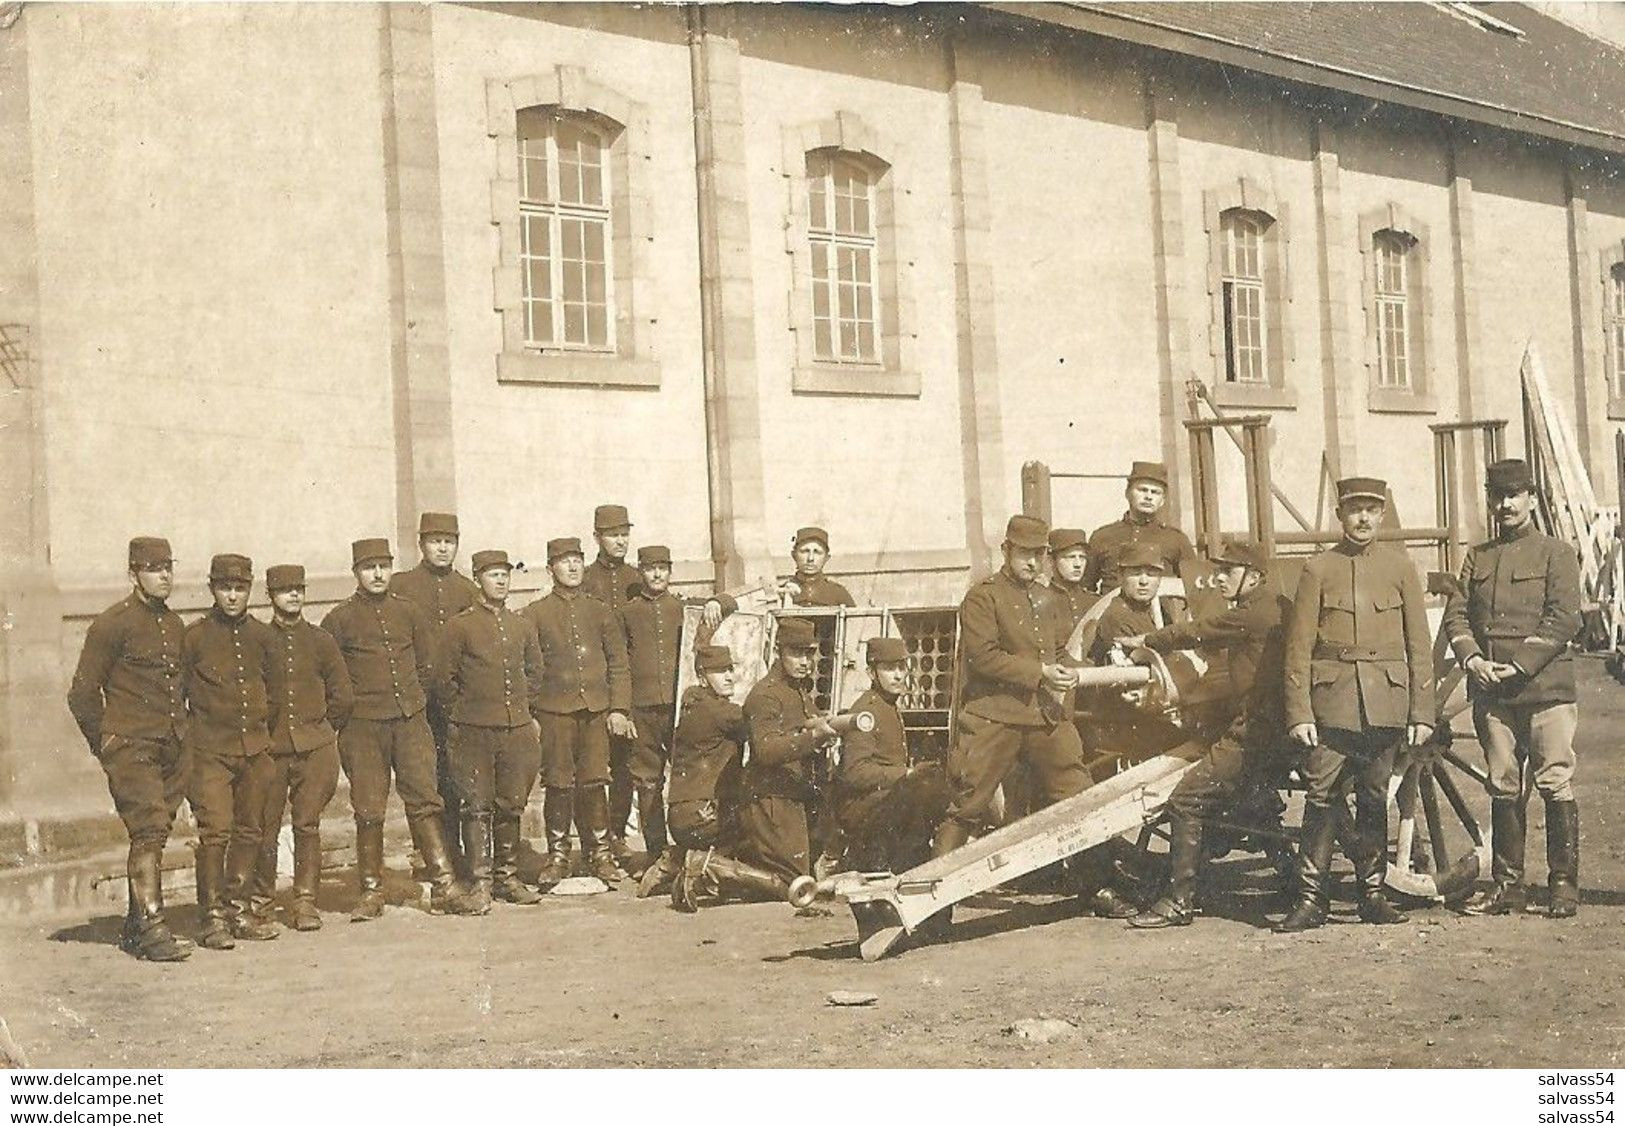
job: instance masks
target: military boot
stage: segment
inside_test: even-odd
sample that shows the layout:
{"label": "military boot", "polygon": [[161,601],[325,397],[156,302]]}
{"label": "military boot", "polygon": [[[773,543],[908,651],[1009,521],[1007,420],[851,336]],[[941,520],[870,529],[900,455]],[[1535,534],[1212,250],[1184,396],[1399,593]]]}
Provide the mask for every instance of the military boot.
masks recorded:
{"label": "military boot", "polygon": [[437,812],[408,818],[408,827],[413,841],[422,859],[426,879],[430,886],[430,914],[475,915],[487,913],[490,905],[488,899],[482,907],[479,898],[459,886],[453,871],[443,831],[443,820]]}
{"label": "military boot", "polygon": [[549,787],[545,790],[543,812],[548,853],[538,877],[538,890],[546,892],[570,875],[569,839],[572,816],[573,791],[565,788]]}
{"label": "military boot", "polygon": [[492,815],[479,814],[464,805],[461,819],[461,852],[469,877],[469,896],[475,906],[482,908],[481,913],[489,911],[492,902],[493,860]]}
{"label": "military boot", "polygon": [[665,819],[665,807],[662,789],[659,785],[638,786],[636,794],[641,834],[643,839],[645,856],[645,869],[660,863],[668,843]]}
{"label": "military boot", "polygon": [[1573,801],[1550,801],[1546,802],[1546,820],[1549,900],[1548,913],[1551,918],[1566,918],[1576,916],[1579,904],[1579,823],[1577,802]]}
{"label": "military boot", "polygon": [[1463,908],[1466,913],[1474,915],[1522,914],[1527,905],[1527,892],[1523,881],[1526,844],[1526,807],[1520,798],[1493,798],[1491,803],[1492,888],[1473,897]]}
{"label": "military boot", "polygon": [[321,929],[322,921],[316,903],[321,867],[321,849],[320,838],[316,833],[294,835],[294,867],[289,920],[294,929],[307,932]]}
{"label": "military boot", "polygon": [[1142,930],[1188,925],[1194,920],[1193,899],[1197,870],[1201,858],[1203,831],[1201,821],[1176,815],[1171,822],[1170,883],[1166,893],[1149,908],[1127,920],[1131,926]]}
{"label": "military boot", "polygon": [[379,822],[357,822],[355,847],[359,889],[359,898],[350,916],[350,922],[362,922],[379,918],[383,913],[385,901],[382,889],[383,867],[383,824]]}
{"label": "military boot", "polygon": [[227,852],[227,888],[226,917],[233,938],[251,941],[263,941],[275,939],[280,934],[280,927],[274,922],[260,918],[253,910],[253,890],[255,886],[260,858],[260,841],[257,835],[251,840],[234,842]]}
{"label": "military boot", "polygon": [[179,939],[170,931],[164,918],[161,887],[161,860],[162,846],[131,845],[127,866],[129,885],[129,915],[120,945],[122,949],[138,959],[167,962],[182,961],[189,957],[194,948],[193,944]]}
{"label": "military boot", "polygon": [[1306,805],[1301,829],[1297,879],[1298,895],[1296,904],[1286,917],[1272,928],[1279,933],[1295,933],[1319,927],[1325,923],[1328,910],[1326,885],[1337,828],[1337,820],[1333,811],[1322,807]]}
{"label": "military boot", "polygon": [[493,856],[493,893],[495,898],[518,905],[533,905],[540,902],[541,896],[518,877],[518,858],[521,842],[521,824],[519,816],[497,813],[492,826]]}
{"label": "military boot", "polygon": [[258,921],[265,922],[275,922],[275,897],[279,848],[278,827],[267,830],[258,843],[249,897],[249,910]]}
{"label": "military boot", "polygon": [[612,887],[627,877],[619,866],[607,847],[607,831],[609,812],[607,788],[602,785],[577,786],[575,793],[575,812],[576,826],[582,842],[582,863],[586,874],[595,877]]}
{"label": "military boot", "polygon": [[702,874],[713,881],[721,894],[752,900],[783,901],[788,897],[789,881],[777,874],[712,850],[707,854]]}
{"label": "military boot", "polygon": [[714,851],[708,848],[686,850],[681,868],[674,877],[671,889],[671,901],[674,909],[684,913],[695,913],[698,909],[701,899],[716,890],[707,877],[708,861]]}
{"label": "military boot", "polygon": [[1369,924],[1392,925],[1408,922],[1408,916],[1394,907],[1386,897],[1385,890],[1387,824],[1386,819],[1386,793],[1373,800],[1367,795],[1357,795],[1354,834],[1356,853],[1350,858],[1354,865],[1359,898],[1358,913],[1361,920]]}
{"label": "military boot", "polygon": [[637,894],[638,898],[647,898],[669,890],[674,880],[684,867],[685,850],[679,846],[673,845],[663,850],[658,859],[647,867],[640,878]]}
{"label": "military boot", "polygon": [[196,853],[196,885],[201,927],[199,942],[204,947],[215,950],[230,950],[236,946],[227,920],[224,900],[225,862],[226,846],[199,843]]}
{"label": "military boot", "polygon": [[634,798],[634,788],[628,780],[612,780],[608,790],[605,820],[607,851],[621,868],[629,870],[635,856],[625,838]]}

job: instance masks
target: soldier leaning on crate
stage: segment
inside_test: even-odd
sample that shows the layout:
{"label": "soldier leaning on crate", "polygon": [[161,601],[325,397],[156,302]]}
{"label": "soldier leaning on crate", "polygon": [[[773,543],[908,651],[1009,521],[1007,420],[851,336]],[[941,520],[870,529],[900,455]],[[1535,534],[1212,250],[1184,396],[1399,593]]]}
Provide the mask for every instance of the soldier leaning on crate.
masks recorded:
{"label": "soldier leaning on crate", "polygon": [[129,837],[127,864],[129,900],[119,946],[139,959],[176,962],[189,956],[194,946],[171,933],[164,918],[161,869],[162,855],[188,782],[187,750],[182,739],[185,718],[181,666],[183,623],[166,604],[173,585],[173,558],[167,539],[144,536],[130,540],[127,557],[131,594],[98,615],[90,624],[67,698],[77,724],[106,775],[109,791]]}
{"label": "soldier leaning on crate", "polygon": [[1163,652],[1200,647],[1224,652],[1232,695],[1240,708],[1227,728],[1180,780],[1166,803],[1171,815],[1170,882],[1166,894],[1147,910],[1129,921],[1134,928],[1154,928],[1188,925],[1193,919],[1195,883],[1203,855],[1203,820],[1225,811],[1250,782],[1272,784],[1287,771],[1282,695],[1284,627],[1290,604],[1265,583],[1270,564],[1260,544],[1226,539],[1209,554],[1226,605],[1205,616],[1128,639],[1129,644]]}
{"label": "soldier leaning on crate", "polygon": [[[418,540],[421,558],[416,567],[391,576],[390,591],[419,607],[436,628],[436,637],[453,617],[478,601],[478,591],[474,583],[453,568],[459,544],[459,521],[454,513],[425,512],[420,515]],[[443,833],[454,868],[462,863],[458,841],[461,825],[458,792],[450,768],[447,743],[450,723],[438,700],[431,698],[424,712],[435,744],[437,788],[443,803]]]}
{"label": "soldier leaning on crate", "polygon": [[1156,550],[1168,574],[1186,576],[1189,564],[1196,559],[1195,549],[1184,533],[1163,523],[1161,514],[1167,502],[1168,472],[1164,463],[1136,461],[1132,463],[1125,491],[1128,509],[1120,519],[1096,529],[1089,539],[1089,565],[1082,583],[1091,590],[1106,593],[1118,585],[1119,561],[1122,551],[1131,544],[1147,544]]}
{"label": "soldier leaning on crate", "polygon": [[854,598],[842,584],[826,577],[823,573],[831,554],[828,533],[821,527],[809,526],[798,529],[793,539],[792,556],[796,572],[781,588],[790,595],[794,605],[804,607],[851,607],[856,605]]}
{"label": "soldier leaning on crate", "polygon": [[214,604],[207,614],[187,628],[183,644],[183,678],[190,720],[187,732],[191,773],[187,796],[196,820],[199,840],[196,859],[197,900],[203,923],[199,944],[211,949],[232,949],[235,938],[269,940],[280,932],[274,923],[256,918],[250,907],[273,768],[271,755],[269,681],[276,658],[273,630],[247,613],[253,565],[245,555],[221,554],[210,560],[209,585]]}
{"label": "soldier leaning on crate", "polygon": [[1518,459],[1491,464],[1486,479],[1489,506],[1498,526],[1496,538],[1471,548],[1462,567],[1459,590],[1447,604],[1443,626],[1456,656],[1467,674],[1475,727],[1485,753],[1492,808],[1492,888],[1467,905],[1469,914],[1504,914],[1525,909],[1525,762],[1545,803],[1550,916],[1567,918],[1578,912],[1579,816],[1572,788],[1577,697],[1569,645],[1580,627],[1580,576],[1573,548],[1536,530],[1533,523],[1534,483],[1528,464]]}
{"label": "soldier leaning on crate", "polygon": [[1334,809],[1352,789],[1356,807],[1351,859],[1359,886],[1359,914],[1365,922],[1387,924],[1406,920],[1384,897],[1388,783],[1399,746],[1427,743],[1436,717],[1430,637],[1425,614],[1423,587],[1416,568],[1402,550],[1375,541],[1386,507],[1386,482],[1371,478],[1349,478],[1337,482],[1337,514],[1343,530],[1343,541],[1306,561],[1297,587],[1285,655],[1285,708],[1291,738],[1309,750],[1301,768],[1307,787],[1300,851],[1298,903],[1276,929],[1291,933],[1320,926],[1327,918],[1327,878],[1337,831]]}
{"label": "soldier leaning on crate", "polygon": [[[632,719],[635,728],[627,768],[634,788],[646,854],[646,867],[659,866],[663,869],[654,878],[657,884],[670,878],[674,871],[663,861],[666,844],[665,785],[667,759],[670,752],[685,601],[669,591],[673,559],[668,546],[650,545],[638,549],[638,565],[641,581],[632,597],[621,608],[618,620],[626,643],[631,684]],[[705,630],[715,629],[724,616],[738,608],[734,599],[725,594],[701,600]]]}
{"label": "soldier leaning on crate", "polygon": [[[619,505],[601,505],[594,510],[594,538],[599,549],[594,562],[586,567],[581,588],[584,593],[602,602],[617,614],[634,597],[640,581],[639,573],[626,559],[629,552],[631,525],[627,509]],[[608,848],[619,865],[629,867],[634,857],[625,839],[636,787],[631,764],[636,751],[632,738],[612,735],[610,739],[610,764]]]}
{"label": "soldier leaning on crate", "polygon": [[356,702],[354,692],[342,655],[332,637],[304,619],[305,571],[302,565],[282,564],[266,568],[266,585],[272,603],[273,665],[268,684],[271,708],[271,773],[257,874],[255,914],[268,919],[276,882],[279,832],[285,810],[291,813],[293,844],[293,877],[289,921],[295,930],[312,931],[322,926],[316,903],[321,864],[320,817],[335,793],[339,769],[338,732],[346,726]]}
{"label": "soldier leaning on crate", "polygon": [[326,615],[321,627],[333,637],[344,658],[357,699],[350,718],[339,734],[339,751],[356,819],[356,860],[360,894],[350,920],[359,923],[380,917],[386,904],[382,888],[385,805],[392,779],[404,805],[409,829],[431,887],[431,913],[474,914],[478,907],[458,886],[444,839],[443,802],[437,787],[434,741],[425,716],[428,685],[434,684],[434,660],[439,645],[435,626],[413,603],[391,591],[392,556],[388,539],[372,538],[352,542],[353,569],[359,589]]}
{"label": "soldier leaning on crate", "polygon": [[861,870],[903,872],[930,858],[932,833],[943,818],[952,797],[942,766],[934,762],[911,763],[898,701],[907,688],[910,673],[908,652],[902,639],[872,637],[865,646],[872,686],[853,703],[848,714],[868,714],[875,720],[872,729],[853,728],[844,735],[837,789],[837,811],[847,839],[847,865]]}
{"label": "soldier leaning on crate", "polygon": [[517,866],[522,817],[540,769],[541,755],[532,689],[541,679],[543,657],[531,622],[506,607],[513,567],[505,550],[486,550],[473,554],[472,565],[481,600],[453,618],[444,631],[443,659],[437,691],[450,721],[449,752],[462,809],[462,845],[471,875],[475,905],[488,911],[492,895],[509,903],[532,905],[541,897],[518,878]]}
{"label": "soldier leaning on crate", "polygon": [[569,876],[568,839],[572,808],[588,874],[613,884],[626,876],[608,850],[610,759],[610,737],[630,738],[636,733],[630,717],[631,695],[625,641],[614,612],[603,602],[582,593],[584,555],[577,537],[550,539],[546,551],[554,586],[550,593],[528,605],[522,613],[534,627],[542,651],[542,676],[533,688],[534,708],[541,726],[544,820],[549,853],[540,882],[545,888]]}

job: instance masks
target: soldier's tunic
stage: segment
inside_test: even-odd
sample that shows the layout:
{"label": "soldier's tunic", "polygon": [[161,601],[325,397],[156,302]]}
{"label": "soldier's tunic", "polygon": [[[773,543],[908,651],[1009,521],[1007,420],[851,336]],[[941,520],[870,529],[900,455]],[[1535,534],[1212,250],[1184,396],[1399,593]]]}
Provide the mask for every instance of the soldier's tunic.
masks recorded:
{"label": "soldier's tunic", "polygon": [[1486,753],[1491,797],[1518,798],[1524,759],[1530,761],[1534,785],[1548,801],[1572,801],[1573,737],[1578,718],[1577,696],[1569,645],[1580,628],[1580,574],[1572,547],[1536,531],[1531,523],[1509,535],[1472,547],[1463,564],[1459,591],[1448,601],[1443,627],[1459,662],[1480,655],[1493,662],[1516,665],[1523,676],[1485,688],[1468,679],[1476,731]]}
{"label": "soldier's tunic", "polygon": [[536,729],[532,725],[533,686],[542,679],[542,653],[531,623],[515,612],[480,602],[451,619],[444,632],[442,677],[439,694],[450,721],[449,757],[465,815],[518,818],[525,808],[540,768],[541,748]]}
{"label": "soldier's tunic", "polygon": [[189,775],[187,750],[182,738],[186,717],[182,678],[182,652],[184,627],[179,616],[162,603],[149,601],[134,592],[98,615],[90,625],[68,695],[69,710],[105,773],[111,796],[133,846],[164,846],[185,793]]}
{"label": "soldier's tunic", "polygon": [[1119,595],[1107,607],[1098,621],[1094,641],[1086,655],[1089,662],[1096,665],[1103,664],[1114,643],[1121,638],[1148,635],[1159,628],[1153,613],[1152,603],[1136,604]]}
{"label": "soldier's tunic", "polygon": [[794,605],[804,607],[853,607],[857,604],[849,591],[841,584],[820,574],[811,577],[797,574],[791,578],[799,589],[792,599]]}
{"label": "soldier's tunic", "polygon": [[861,695],[847,712],[851,714],[868,713],[875,718],[873,731],[851,730],[843,738],[837,789],[837,815],[848,837],[848,863],[863,870],[905,871],[929,858],[932,832],[945,814],[951,797],[942,768],[934,763],[910,764],[905,729],[894,698],[872,688]]}
{"label": "soldier's tunic", "polygon": [[200,845],[244,847],[257,852],[274,768],[271,754],[269,683],[277,659],[275,636],[268,625],[246,614],[232,619],[216,608],[185,630],[182,663],[184,687],[190,719],[186,735],[192,764],[187,796],[196,820]]}
{"label": "soldier's tunic", "polygon": [[1159,515],[1147,520],[1136,519],[1134,515],[1127,512],[1118,520],[1098,528],[1091,534],[1088,546],[1088,561],[1082,585],[1101,594],[1119,586],[1120,574],[1118,559],[1121,552],[1128,544],[1147,542],[1155,545],[1161,555],[1168,574],[1189,577],[1196,558],[1194,547],[1182,531],[1165,525]]}
{"label": "soldier's tunic", "polygon": [[427,685],[434,683],[434,655],[439,648],[433,624],[415,604],[389,590],[379,596],[359,591],[327,614],[321,627],[334,638],[345,661],[355,693],[355,703],[349,722],[339,731],[339,752],[350,786],[350,797],[358,823],[382,823],[392,776],[409,818],[440,815],[445,807],[437,788],[435,748],[426,719]]}
{"label": "soldier's tunic", "polygon": [[744,770],[739,820],[742,837],[740,857],[789,878],[809,873],[811,861],[806,805],[814,798],[810,758],[821,751],[822,742],[817,734],[802,729],[807,721],[818,715],[812,696],[812,681],[791,681],[778,663],[750,691],[743,709],[749,731],[750,751]]}
{"label": "soldier's tunic", "polygon": [[686,848],[731,847],[738,833],[737,814],[740,794],[742,746],[749,732],[743,709],[702,684],[685,691],[681,717],[672,736],[671,779],[668,794],[668,828],[675,843]]}
{"label": "soldier's tunic", "polygon": [[[666,762],[671,743],[683,619],[686,605],[702,605],[711,599],[684,600],[668,591],[655,595],[640,585],[636,593],[620,609],[620,625],[625,639],[631,685],[632,714],[637,733],[629,763],[630,777],[636,786],[655,786],[664,783]],[[725,594],[714,596],[725,616],[737,610],[736,600]]]}
{"label": "soldier's tunic", "polygon": [[1070,637],[1084,617],[1101,600],[1099,595],[1089,590],[1083,582],[1071,583],[1052,577],[1047,589],[1055,603],[1062,622],[1060,636],[1063,646]]}
{"label": "soldier's tunic", "polygon": [[542,655],[542,674],[533,688],[533,709],[542,727],[542,778],[545,786],[556,788],[605,784],[610,780],[609,739],[605,721],[607,711],[629,713],[631,692],[625,639],[616,616],[602,601],[557,585],[551,593],[527,606],[522,614],[534,627]]}
{"label": "soldier's tunic", "polygon": [[971,587],[959,609],[962,690],[957,724],[960,736],[948,760],[948,775],[954,796],[947,815],[974,832],[987,821],[995,791],[1016,762],[1025,759],[1032,776],[1036,807],[1080,793],[1089,784],[1077,730],[1070,721],[1069,706],[1056,705],[1042,686],[1042,665],[1057,661],[1064,638],[1058,637],[1060,620],[1048,603],[1049,593],[1036,583],[1025,587],[1003,569]]}
{"label": "soldier's tunic", "polygon": [[616,561],[601,553],[585,570],[580,588],[582,593],[597,599],[613,611],[618,611],[636,596],[642,585],[640,571],[634,566],[624,561]]}

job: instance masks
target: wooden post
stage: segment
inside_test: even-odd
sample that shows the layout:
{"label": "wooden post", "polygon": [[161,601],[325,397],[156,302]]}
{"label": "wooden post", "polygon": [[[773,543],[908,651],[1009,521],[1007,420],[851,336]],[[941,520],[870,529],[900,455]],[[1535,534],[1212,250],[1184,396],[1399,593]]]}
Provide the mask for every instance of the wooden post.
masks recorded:
{"label": "wooden post", "polygon": [[1051,520],[1053,508],[1051,471],[1045,463],[1038,461],[1030,461],[1023,464],[1021,472],[1022,513],[1042,519],[1047,523]]}

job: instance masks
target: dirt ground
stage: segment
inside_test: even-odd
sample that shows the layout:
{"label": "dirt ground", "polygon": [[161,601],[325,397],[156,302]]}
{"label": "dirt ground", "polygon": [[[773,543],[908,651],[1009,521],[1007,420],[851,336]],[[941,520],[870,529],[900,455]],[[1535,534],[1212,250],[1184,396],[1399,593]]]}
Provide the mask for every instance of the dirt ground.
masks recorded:
{"label": "dirt ground", "polygon": [[[1619,1065],[1625,1048],[1622,934],[1625,894],[1625,752],[1615,734],[1625,714],[1625,691],[1585,660],[1580,743],[1584,906],[1577,920],[1463,918],[1438,905],[1413,910],[1411,924],[1381,928],[1355,924],[1345,901],[1336,923],[1304,936],[1277,936],[1265,929],[1260,869],[1251,858],[1229,858],[1217,865],[1215,914],[1184,930],[1142,933],[1081,915],[1069,898],[1000,895],[959,916],[951,940],[868,965],[858,961],[848,911],[809,920],[778,904],[721,907],[686,917],[630,893],[551,899],[531,909],[500,905],[485,919],[436,918],[404,906],[363,927],[332,913],[325,929],[166,966],[137,963],[115,949],[116,918],[0,922],[0,1012],[35,1066],[570,1066],[993,1066],[1510,1067]],[[1025,1040],[1006,1030],[1033,1016],[1071,1021],[1070,1031],[1048,1043]],[[1530,879],[1545,880],[1539,800],[1532,803]],[[825,999],[835,989],[878,994],[871,1007],[833,1008]],[[344,909],[349,872],[333,873],[324,890],[323,908]]]}

